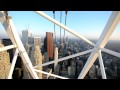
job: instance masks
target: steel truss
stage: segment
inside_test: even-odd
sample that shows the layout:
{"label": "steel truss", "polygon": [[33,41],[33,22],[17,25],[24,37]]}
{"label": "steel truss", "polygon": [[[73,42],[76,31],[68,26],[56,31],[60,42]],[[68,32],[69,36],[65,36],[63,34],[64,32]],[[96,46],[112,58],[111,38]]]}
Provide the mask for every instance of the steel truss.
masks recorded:
{"label": "steel truss", "polygon": [[[92,43],[91,41],[79,34],[75,32],[66,26],[62,24],[56,20],[52,18],[44,13],[40,11],[35,11],[35,13],[36,13],[47,19],[53,23],[59,26],[70,33],[81,39],[87,43],[93,46],[95,48],[88,50],[75,54],[65,57],[61,58],[57,60],[56,56],[55,59],[55,60],[42,64],[42,66],[44,66],[55,63],[56,64],[61,61],[66,60],[70,58],[76,57],[82,55],[89,53],[91,53],[89,57],[80,74],[78,77],[78,79],[83,79],[93,64],[96,60],[98,57],[99,59],[100,67],[102,75],[102,79],[107,79],[102,58],[101,51],[108,53],[117,57],[120,58],[120,53],[104,48],[108,41],[110,37],[114,31],[120,20],[120,12],[118,11],[113,11],[102,33],[99,39],[96,44]],[[7,47],[0,48],[0,52],[4,51],[9,49],[16,48],[16,49],[11,65],[10,70],[8,75],[8,79],[11,79],[12,77],[12,75],[15,65],[18,54],[19,54],[22,59],[22,60],[24,64],[27,68],[34,80],[35,79],[39,79],[38,75],[37,77],[37,72],[62,79],[68,79],[68,78],[60,76],[53,74],[52,74],[39,70],[36,69],[36,68],[41,65],[33,66],[29,57],[23,45],[17,32],[16,31],[15,27],[10,16],[9,15],[7,19],[6,16],[7,16],[5,12],[6,11],[0,11],[0,20],[3,26],[11,40],[13,44],[14,45],[5,46]],[[56,55],[57,57],[59,56],[57,55]]]}

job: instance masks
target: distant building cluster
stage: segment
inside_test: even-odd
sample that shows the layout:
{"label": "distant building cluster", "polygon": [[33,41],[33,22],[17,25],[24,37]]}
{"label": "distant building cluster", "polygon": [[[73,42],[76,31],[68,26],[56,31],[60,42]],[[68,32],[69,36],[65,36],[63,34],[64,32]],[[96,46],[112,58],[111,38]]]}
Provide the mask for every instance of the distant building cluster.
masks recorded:
{"label": "distant building cluster", "polygon": [[[90,53],[72,58],[70,58],[70,59],[58,62],[58,59],[72,55],[80,52],[88,50],[94,48],[83,41],[75,39],[69,39],[68,37],[64,39],[64,41],[60,42],[60,39],[58,38],[57,37],[56,42],[53,37],[55,35],[51,32],[46,32],[46,34],[45,38],[43,38],[39,36],[33,36],[31,31],[29,30],[23,30],[22,33],[22,41],[26,51],[28,54],[33,65],[33,66],[40,65],[40,66],[35,69],[37,69],[43,71],[61,76],[70,78],[71,79],[77,79],[85,64],[90,54]],[[108,79],[119,79],[120,77],[120,62],[119,58],[113,56],[106,53],[102,52],[102,56],[106,74]],[[8,70],[10,69],[10,63],[12,62],[12,58],[15,50],[11,49],[11,50],[0,52],[0,78],[7,78],[8,74]],[[32,79],[32,77],[26,67],[23,63],[20,57],[21,56],[18,56],[17,61],[13,74],[13,79]],[[85,77],[85,79],[102,79],[101,71],[98,59],[97,59],[90,69],[89,71]],[[58,78],[47,75],[41,73],[37,73],[39,78],[42,79],[58,79]],[[12,43],[10,42],[12,41],[5,39],[1,41],[0,42],[0,47],[4,47],[4,45],[8,45]],[[54,64],[52,64],[45,66],[42,67],[41,64],[46,63],[54,60]],[[118,53],[120,50],[118,49],[117,49]],[[110,46],[112,45],[107,45]]]}

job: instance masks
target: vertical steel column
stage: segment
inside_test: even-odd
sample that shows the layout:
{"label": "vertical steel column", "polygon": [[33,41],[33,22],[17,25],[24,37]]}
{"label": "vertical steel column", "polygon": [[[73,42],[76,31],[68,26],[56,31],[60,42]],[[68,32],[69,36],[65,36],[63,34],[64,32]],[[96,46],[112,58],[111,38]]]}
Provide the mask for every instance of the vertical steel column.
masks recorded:
{"label": "vertical steel column", "polygon": [[102,79],[107,79],[106,76],[105,70],[104,67],[103,61],[101,53],[101,50],[98,50],[98,54],[100,67],[102,76]]}

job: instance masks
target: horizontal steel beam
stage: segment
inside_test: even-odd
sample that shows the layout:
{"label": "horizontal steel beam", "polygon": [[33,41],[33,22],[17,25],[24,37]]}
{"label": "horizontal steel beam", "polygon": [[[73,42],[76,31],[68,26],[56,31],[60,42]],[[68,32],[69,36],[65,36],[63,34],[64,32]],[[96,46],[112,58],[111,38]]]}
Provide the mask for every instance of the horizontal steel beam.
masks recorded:
{"label": "horizontal steel beam", "polygon": [[107,53],[117,57],[120,58],[120,53],[114,51],[104,48],[100,48],[100,50]]}
{"label": "horizontal steel beam", "polygon": [[17,48],[16,47],[15,45],[10,45],[8,46],[2,47],[0,48],[0,52],[2,52],[13,48]]}
{"label": "horizontal steel beam", "polygon": [[[88,50],[75,54],[68,56],[58,59],[58,62],[62,61],[75,57],[89,53],[93,51],[93,49],[89,49],[91,50]],[[42,66],[46,66],[47,65],[55,63],[54,62],[54,60],[43,64],[42,63]],[[39,67],[40,65],[41,67],[41,64],[38,65],[33,67],[35,68]]]}

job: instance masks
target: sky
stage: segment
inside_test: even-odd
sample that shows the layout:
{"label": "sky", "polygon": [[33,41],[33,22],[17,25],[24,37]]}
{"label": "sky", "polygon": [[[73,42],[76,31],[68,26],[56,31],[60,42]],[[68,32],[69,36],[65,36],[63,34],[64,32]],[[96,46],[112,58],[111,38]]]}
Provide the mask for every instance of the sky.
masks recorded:
{"label": "sky", "polygon": [[[66,24],[67,27],[89,39],[98,39],[104,28],[112,12],[113,11],[68,11],[67,19]],[[21,37],[22,31],[28,29],[32,31],[33,35],[38,36],[45,36],[46,34],[46,32],[53,32],[54,34],[54,24],[48,20],[39,15],[32,11],[9,11],[9,16],[12,16],[12,19],[17,31]],[[120,23],[119,23],[111,37],[111,39],[120,40]],[[3,27],[0,23],[0,37],[5,37],[5,32]],[[61,11],[55,11],[55,19],[58,21],[60,21],[60,15]],[[62,11],[62,18],[61,23],[64,24],[65,24],[65,11]],[[56,36],[58,36],[59,38],[60,33],[60,27],[56,25]],[[42,11],[51,17],[53,18],[53,11]],[[75,37],[75,36],[66,31],[66,36],[71,37]],[[64,29],[61,29],[62,31],[62,37],[64,34]]]}

